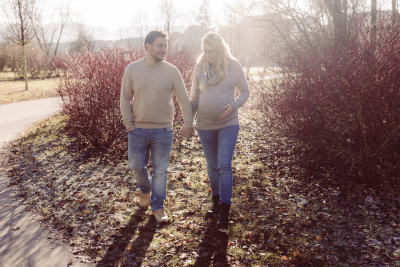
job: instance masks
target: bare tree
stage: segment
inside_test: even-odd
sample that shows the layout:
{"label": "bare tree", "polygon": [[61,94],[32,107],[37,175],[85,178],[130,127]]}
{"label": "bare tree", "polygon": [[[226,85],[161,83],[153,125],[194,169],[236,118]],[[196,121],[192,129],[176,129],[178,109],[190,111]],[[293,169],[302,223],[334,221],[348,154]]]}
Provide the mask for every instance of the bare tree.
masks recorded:
{"label": "bare tree", "polygon": [[[241,14],[254,17],[254,13],[260,12],[263,8],[264,13],[267,6],[270,14],[274,13],[281,15],[284,20],[290,20],[290,24],[294,25],[296,30],[291,32],[290,37],[284,36],[285,32],[278,28],[283,25],[276,25],[277,31],[282,33],[282,36],[286,41],[293,40],[297,41],[301,37],[305,44],[311,45],[316,40],[328,37],[334,37],[338,42],[344,38],[347,33],[348,17],[347,17],[349,5],[348,0],[310,0],[307,2],[296,0],[252,0],[247,2],[247,6],[242,5],[240,8],[233,8],[232,4],[228,4],[228,6]],[[275,22],[269,20],[268,16],[259,19],[274,25]],[[352,1],[351,4],[354,5],[358,1]]]}
{"label": "bare tree", "polygon": [[46,25],[43,18],[44,10],[39,11],[35,14],[33,14],[33,17],[29,18],[32,20],[33,26],[33,30],[35,38],[42,52],[49,56],[51,46],[57,30],[57,28],[54,23],[50,23]]}
{"label": "bare tree", "polygon": [[148,18],[145,12],[140,11],[136,11],[133,15],[133,18],[131,22],[131,27],[133,28],[135,36],[138,37],[143,37],[147,34],[148,30]]}
{"label": "bare tree", "polygon": [[161,24],[162,28],[168,35],[168,46],[171,47],[174,45],[175,38],[174,34],[175,35],[178,29],[178,20],[180,17],[180,15],[174,5],[172,0],[160,0],[159,5],[159,23]]}
{"label": "bare tree", "polygon": [[203,24],[206,27],[204,28],[209,28],[211,24],[211,14],[209,4],[209,0],[201,0],[201,2],[198,8],[196,16],[196,22],[201,25]]}
{"label": "bare tree", "polygon": [[234,56],[240,59],[242,50],[243,50],[246,33],[246,26],[243,19],[244,17],[238,13],[228,9],[229,10],[225,10],[224,18],[226,27],[220,27],[220,33],[225,39],[225,41],[230,45],[230,49]]}
{"label": "bare tree", "polygon": [[82,23],[75,23],[74,27],[77,33],[77,36],[75,40],[71,43],[71,46],[69,52],[72,53],[82,53],[88,51],[93,51],[94,47],[93,32],[86,28],[84,24]]}
{"label": "bare tree", "polygon": [[71,0],[61,0],[58,5],[57,9],[58,13],[60,26],[58,39],[57,42],[54,54],[55,56],[57,53],[58,48],[64,28],[69,21],[70,17],[70,6]]}
{"label": "bare tree", "polygon": [[37,4],[36,0],[8,0],[1,4],[1,8],[4,16],[7,20],[7,24],[5,26],[5,34],[4,32],[5,39],[22,46],[23,54],[24,77],[25,79],[25,90],[28,91],[28,79],[27,72],[26,55],[25,46],[31,42],[34,37],[33,24],[31,18],[36,16],[37,8]]}
{"label": "bare tree", "polygon": [[376,37],[376,29],[377,11],[377,0],[371,0],[371,39],[374,41]]}
{"label": "bare tree", "polygon": [[[339,41],[344,39],[347,33],[347,0],[323,0],[326,5],[332,17],[334,29],[334,35],[336,40]],[[373,0],[371,1],[375,1],[377,0]]]}

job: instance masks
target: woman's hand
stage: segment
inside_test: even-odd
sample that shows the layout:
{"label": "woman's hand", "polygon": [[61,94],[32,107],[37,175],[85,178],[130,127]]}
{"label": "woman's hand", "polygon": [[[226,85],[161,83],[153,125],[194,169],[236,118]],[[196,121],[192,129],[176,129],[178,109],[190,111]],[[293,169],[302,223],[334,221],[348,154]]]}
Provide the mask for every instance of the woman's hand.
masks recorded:
{"label": "woman's hand", "polygon": [[128,129],[127,128],[127,132],[129,132],[135,129],[134,125],[133,127],[132,127]]}
{"label": "woman's hand", "polygon": [[187,139],[190,139],[192,136],[194,131],[193,128],[187,128],[183,126],[182,127],[180,133],[183,136]]}
{"label": "woman's hand", "polygon": [[219,119],[223,119],[227,117],[233,110],[233,108],[231,104],[228,104],[222,108],[226,111],[219,117]]}

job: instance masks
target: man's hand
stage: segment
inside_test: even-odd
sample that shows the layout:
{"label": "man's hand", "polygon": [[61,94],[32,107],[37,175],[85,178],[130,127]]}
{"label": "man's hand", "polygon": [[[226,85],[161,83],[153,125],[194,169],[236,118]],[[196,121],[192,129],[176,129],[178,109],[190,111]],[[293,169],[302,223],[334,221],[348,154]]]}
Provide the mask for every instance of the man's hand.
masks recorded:
{"label": "man's hand", "polygon": [[127,132],[129,132],[135,129],[134,125],[133,127],[132,127],[128,129],[127,128]]}
{"label": "man's hand", "polygon": [[233,108],[231,104],[228,104],[222,108],[226,111],[219,117],[219,119],[223,119],[227,117],[233,110]]}
{"label": "man's hand", "polygon": [[182,127],[180,133],[183,136],[188,139],[190,139],[192,137],[194,129],[193,131],[193,128],[190,128]]}

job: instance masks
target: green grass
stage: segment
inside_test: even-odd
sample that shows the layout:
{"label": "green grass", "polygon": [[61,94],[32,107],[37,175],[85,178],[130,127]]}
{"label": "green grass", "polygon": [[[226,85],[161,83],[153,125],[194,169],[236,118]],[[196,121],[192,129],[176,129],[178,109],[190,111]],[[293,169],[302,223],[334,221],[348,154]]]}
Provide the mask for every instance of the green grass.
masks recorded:
{"label": "green grass", "polygon": [[58,96],[56,89],[58,84],[58,78],[51,78],[53,79],[35,80],[28,80],[28,91],[25,91],[25,81],[21,80],[17,81],[0,81],[0,104],[5,104],[23,101],[45,98],[50,97]]}

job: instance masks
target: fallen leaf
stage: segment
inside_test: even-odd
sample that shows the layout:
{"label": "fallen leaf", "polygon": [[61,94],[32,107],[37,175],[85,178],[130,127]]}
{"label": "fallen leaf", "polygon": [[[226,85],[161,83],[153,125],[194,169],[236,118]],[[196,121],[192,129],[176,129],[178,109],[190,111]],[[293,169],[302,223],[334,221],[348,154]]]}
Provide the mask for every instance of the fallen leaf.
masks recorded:
{"label": "fallen leaf", "polygon": [[187,258],[187,254],[186,253],[182,253],[180,256],[181,259],[183,259]]}

